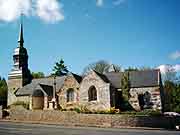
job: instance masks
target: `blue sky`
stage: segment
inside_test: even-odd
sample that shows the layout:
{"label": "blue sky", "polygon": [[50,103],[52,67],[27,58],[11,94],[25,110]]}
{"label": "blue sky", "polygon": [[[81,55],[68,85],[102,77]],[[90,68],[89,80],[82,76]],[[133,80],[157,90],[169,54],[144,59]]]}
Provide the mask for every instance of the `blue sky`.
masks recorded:
{"label": "blue sky", "polygon": [[[141,67],[141,66],[156,67],[166,64],[176,65],[179,71],[180,57],[180,0],[98,0],[60,0],[62,1],[53,0],[58,4],[52,12],[53,12],[50,17],[42,12],[38,14],[38,10],[30,11],[26,10],[28,4],[21,4],[24,8],[24,36],[25,42],[24,46],[27,48],[29,56],[29,66],[30,70],[36,72],[41,71],[47,74],[51,73],[54,63],[61,58],[63,58],[70,71],[80,74],[83,70],[84,67],[90,63],[100,60],[106,60],[112,63],[117,64],[125,68],[130,66]],[[0,52],[0,75],[7,78],[7,75],[10,71],[13,63],[12,58],[13,51],[17,46],[18,34],[19,32],[19,10],[14,10],[18,12],[18,13],[12,15],[8,10],[4,10],[2,6],[0,6],[0,35],[1,39]],[[5,7],[11,6],[12,3],[9,2]],[[43,2],[38,4],[42,7]],[[8,19],[3,16],[9,15]],[[20,3],[25,1],[18,0]],[[12,1],[10,0],[2,0],[4,1]]]}

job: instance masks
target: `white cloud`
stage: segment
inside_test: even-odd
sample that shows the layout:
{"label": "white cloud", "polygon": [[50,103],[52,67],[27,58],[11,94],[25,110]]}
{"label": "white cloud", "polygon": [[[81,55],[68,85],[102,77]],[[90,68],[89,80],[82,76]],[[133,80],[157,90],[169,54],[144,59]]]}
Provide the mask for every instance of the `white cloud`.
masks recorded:
{"label": "white cloud", "polygon": [[37,0],[36,3],[36,12],[39,17],[43,20],[47,22],[49,22],[53,23],[57,21],[61,21],[64,20],[64,16],[62,12],[62,5],[56,0]]}
{"label": "white cloud", "polygon": [[113,5],[117,6],[125,2],[125,0],[115,0],[113,3]]}
{"label": "white cloud", "polygon": [[165,74],[170,71],[180,72],[180,64],[173,65],[169,65],[165,64],[167,65],[161,65],[157,68],[160,69],[161,73],[164,74]]}
{"label": "white cloud", "polygon": [[31,4],[32,6],[31,0],[0,0],[0,21],[5,21],[10,22],[15,20],[19,17],[22,12],[27,16],[30,14],[31,8]]}
{"label": "white cloud", "polygon": [[102,7],[104,3],[104,0],[96,0],[96,4],[98,7]]}
{"label": "white cloud", "polygon": [[178,64],[174,66],[174,68],[176,72],[180,72],[180,64]]}
{"label": "white cloud", "polygon": [[9,22],[10,22],[14,21],[20,17],[21,13],[22,13],[26,16],[32,16],[36,15],[37,16],[44,21],[48,22],[53,23],[57,21],[61,21],[64,20],[64,16],[62,10],[62,6],[60,2],[57,1],[59,0],[0,0],[0,21]]}
{"label": "white cloud", "polygon": [[173,53],[170,55],[170,58],[176,60],[176,59],[180,59],[180,51],[177,51]]}

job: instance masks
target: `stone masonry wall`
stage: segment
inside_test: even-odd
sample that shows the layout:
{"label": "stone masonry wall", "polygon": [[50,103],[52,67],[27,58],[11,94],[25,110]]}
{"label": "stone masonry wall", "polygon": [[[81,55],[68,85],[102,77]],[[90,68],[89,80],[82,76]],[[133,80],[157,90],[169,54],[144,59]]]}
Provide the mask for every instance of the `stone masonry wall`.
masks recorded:
{"label": "stone masonry wall", "polygon": [[27,121],[42,122],[46,122],[52,124],[57,124],[71,126],[83,126],[102,127],[120,128],[123,127],[140,127],[169,128],[173,127],[177,121],[177,119],[176,118],[168,117],[160,117],[140,116],[133,116],[119,115],[99,114],[79,114],[75,112],[71,112],[51,111],[45,111],[39,110],[33,111],[25,110],[24,108],[20,107],[12,108],[10,111],[10,119],[13,120],[22,121],[20,122]]}
{"label": "stone masonry wall", "polygon": [[18,79],[9,79],[8,82],[8,88],[11,90],[17,90],[17,88],[21,88],[22,86],[22,79],[20,78]]}
{"label": "stone masonry wall", "polygon": [[[147,97],[149,101],[146,101],[146,100],[145,95],[144,97],[145,106],[148,107],[149,107],[155,110],[161,110],[162,108],[161,99],[160,92],[160,88],[158,87],[146,87],[142,88],[132,88],[130,89],[130,93],[131,97],[130,98],[130,102],[134,109],[135,108],[136,110],[140,110],[139,102],[138,99],[138,95],[144,95],[147,93],[148,93],[148,97]],[[147,103],[148,102],[150,103]]]}
{"label": "stone masonry wall", "polygon": [[8,82],[8,100],[7,104],[10,105],[17,101],[17,99],[14,93],[17,89],[22,87],[22,79],[21,78],[19,79],[9,79]]}
{"label": "stone masonry wall", "polygon": [[17,96],[16,99],[17,97],[17,101],[21,101],[26,103],[30,103],[30,96]]}
{"label": "stone masonry wall", "polygon": [[[63,86],[59,91],[58,93],[57,91],[58,99],[58,104],[63,108],[67,108],[65,109],[72,108],[73,108],[77,106],[79,101],[79,89],[80,85],[73,76],[67,76],[64,82]],[[70,90],[68,89],[73,89],[74,91],[74,101],[72,102],[67,102],[67,90]]]}
{"label": "stone masonry wall", "polygon": [[[105,83],[95,72],[91,71],[82,81],[80,87],[80,105],[85,106],[90,110],[93,111],[107,110],[110,109],[110,85],[109,83]],[[97,92],[97,100],[95,101],[88,101],[88,91],[91,86],[94,86],[96,88]]]}

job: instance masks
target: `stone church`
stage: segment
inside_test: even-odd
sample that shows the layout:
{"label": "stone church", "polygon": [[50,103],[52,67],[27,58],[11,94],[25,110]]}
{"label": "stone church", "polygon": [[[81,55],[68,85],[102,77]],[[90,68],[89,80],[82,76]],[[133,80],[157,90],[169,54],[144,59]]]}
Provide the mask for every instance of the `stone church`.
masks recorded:
{"label": "stone church", "polygon": [[[122,80],[125,73],[123,72],[116,72],[115,67],[114,69],[112,64],[105,73],[101,74],[93,70],[83,77],[73,73],[68,73],[67,75],[59,77],[51,77],[36,79],[32,79],[30,71],[28,68],[28,54],[26,48],[24,47],[23,30],[23,26],[21,23],[18,43],[18,47],[14,50],[13,59],[14,63],[11,71],[8,76],[8,105],[12,105],[16,102],[20,101],[24,102],[28,104],[30,109],[42,109],[46,110],[51,109],[59,109],[57,108],[69,109],[81,107],[85,107],[89,110],[94,111],[106,111],[113,107],[119,109],[121,108],[122,86]],[[163,91],[162,87],[160,70],[154,69],[155,70],[139,71],[132,71],[128,72],[129,84],[130,89],[129,94],[129,102],[132,107],[133,108],[138,111],[147,108],[157,110],[161,110],[162,108]]]}

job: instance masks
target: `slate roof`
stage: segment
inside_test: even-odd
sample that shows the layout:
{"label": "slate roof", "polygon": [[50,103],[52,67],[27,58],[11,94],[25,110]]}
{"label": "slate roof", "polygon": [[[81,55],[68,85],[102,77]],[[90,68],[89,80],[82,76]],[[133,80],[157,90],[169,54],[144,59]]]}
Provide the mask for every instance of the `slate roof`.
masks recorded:
{"label": "slate roof", "polygon": [[[35,79],[29,84],[28,84],[25,86],[17,90],[15,94],[18,96],[27,95],[32,95],[33,93],[37,88],[37,87],[48,95],[51,96],[53,91],[54,83],[54,77],[49,77],[45,78]],[[57,75],[56,80],[56,92],[58,92],[61,87],[62,87],[67,76],[63,76],[59,77]],[[72,73],[68,75],[72,75],[77,81],[79,84],[82,80],[82,77],[73,73]]]}
{"label": "slate roof", "polygon": [[98,72],[94,70],[93,70],[103,81],[109,83],[109,81],[107,77],[105,75],[101,74]]}
{"label": "slate roof", "polygon": [[[43,90],[44,90],[47,95],[51,95],[51,91],[49,87],[52,87],[53,89],[54,83],[54,78],[52,77],[47,77],[49,78],[44,78],[36,79],[32,80],[32,82],[17,90],[15,94],[18,96],[27,95],[32,95],[34,91],[36,88],[36,87],[40,86],[42,89]],[[63,76],[61,77],[56,77],[56,89],[57,91],[61,88],[64,83],[64,81],[66,77],[67,76]]]}
{"label": "slate roof", "polygon": [[[54,86],[54,77],[47,77],[49,78],[44,78],[36,79],[32,80],[32,83],[36,83],[37,84],[38,83],[46,85]],[[57,91],[61,88],[64,83],[64,81],[66,77],[67,76],[63,76],[59,77],[57,75],[56,80],[56,89]]]}
{"label": "slate roof", "polygon": [[53,96],[53,86],[45,85],[40,84],[41,87],[48,96]]}
{"label": "slate roof", "polygon": [[129,72],[130,83],[131,87],[138,87],[157,86],[159,85],[159,72],[161,71],[157,70],[148,70],[146,71],[133,71]]}
{"label": "slate roof", "polygon": [[76,74],[72,73],[71,73],[78,83],[81,83],[82,79],[82,77]]}
{"label": "slate roof", "polygon": [[120,73],[116,72],[108,72],[110,73],[106,73],[105,75],[109,81],[112,85],[113,87],[117,88],[121,88],[121,80],[123,76],[123,72],[118,72]]}
{"label": "slate roof", "polygon": [[47,96],[52,96],[53,94],[53,87],[51,86],[46,85],[42,84],[38,84],[33,83],[29,84],[25,86],[24,87],[17,90],[15,94],[17,95],[15,96],[24,96],[33,95],[36,90],[40,90]]}
{"label": "slate roof", "polygon": [[[159,77],[158,76],[160,71],[158,70],[148,70],[146,71],[130,71],[129,74],[130,86],[133,88],[144,87],[159,86],[159,79],[158,81]],[[109,72],[111,73],[106,73],[105,75],[108,79],[111,84],[116,88],[121,88],[121,81],[123,77],[123,72],[115,73],[117,72]]]}

